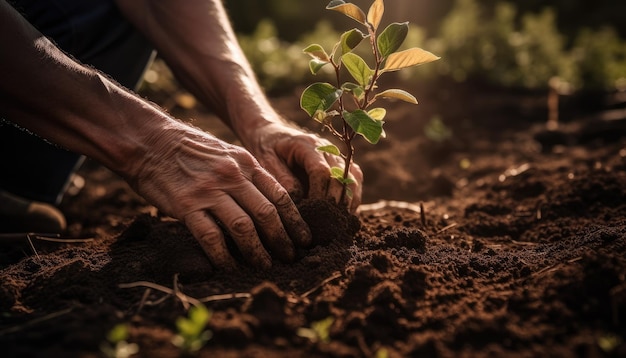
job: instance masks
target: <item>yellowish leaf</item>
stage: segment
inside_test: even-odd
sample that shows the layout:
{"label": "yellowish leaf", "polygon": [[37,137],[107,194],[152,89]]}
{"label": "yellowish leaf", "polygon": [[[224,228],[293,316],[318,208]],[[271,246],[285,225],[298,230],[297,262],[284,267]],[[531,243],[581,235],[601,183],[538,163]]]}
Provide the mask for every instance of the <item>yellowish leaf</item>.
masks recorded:
{"label": "yellowish leaf", "polygon": [[368,23],[371,24],[375,31],[377,29],[382,19],[384,12],[384,4],[383,0],[375,0],[371,6],[368,12],[367,19]]}
{"label": "yellowish leaf", "polygon": [[321,45],[317,44],[312,44],[305,48],[303,51],[305,53],[316,59],[326,62],[327,62],[331,61],[328,55]]}
{"label": "yellowish leaf", "polygon": [[332,1],[327,7],[327,9],[337,11],[353,19],[362,24],[366,24],[366,17],[363,11],[359,7],[354,4],[350,3],[339,3],[335,5]]}
{"label": "yellowish leaf", "polygon": [[389,89],[379,93],[374,97],[377,98],[392,98],[401,100],[410,103],[414,104],[418,104],[417,100],[414,96],[407,92],[403,90],[397,89]]}
{"label": "yellowish leaf", "polygon": [[380,121],[384,120],[385,117],[387,112],[386,111],[384,108],[375,108],[369,111],[368,110],[368,114],[372,119]]}
{"label": "yellowish leaf", "polygon": [[438,60],[440,57],[420,48],[413,48],[406,50],[389,55],[384,67],[383,72],[387,72],[396,71],[405,68],[420,65]]}

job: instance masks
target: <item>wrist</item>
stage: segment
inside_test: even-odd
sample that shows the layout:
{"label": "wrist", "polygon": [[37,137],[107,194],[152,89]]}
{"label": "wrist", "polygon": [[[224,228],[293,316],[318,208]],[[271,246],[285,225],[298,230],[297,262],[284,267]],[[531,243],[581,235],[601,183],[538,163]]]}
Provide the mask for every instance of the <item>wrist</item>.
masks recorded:
{"label": "wrist", "polygon": [[228,91],[226,99],[227,118],[224,118],[245,147],[249,147],[249,142],[255,139],[258,134],[260,129],[269,125],[278,124],[284,124],[284,121],[273,108],[268,101],[264,94],[259,91],[248,91],[240,86],[236,85]]}

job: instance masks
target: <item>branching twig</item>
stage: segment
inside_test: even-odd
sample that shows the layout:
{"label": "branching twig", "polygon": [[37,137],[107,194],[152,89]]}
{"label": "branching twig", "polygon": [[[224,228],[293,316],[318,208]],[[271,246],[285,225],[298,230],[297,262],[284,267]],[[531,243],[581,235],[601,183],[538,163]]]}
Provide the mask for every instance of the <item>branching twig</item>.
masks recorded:
{"label": "branching twig", "polygon": [[329,277],[325,279],[320,283],[314,287],[302,294],[301,297],[304,298],[308,297],[311,294],[326,284],[342,276],[340,272],[335,272]]}
{"label": "branching twig", "polygon": [[252,297],[253,296],[249,293],[233,293],[229,294],[223,294],[213,295],[198,299],[201,302],[205,303],[212,302],[223,301],[231,299],[247,299]]}
{"label": "branching twig", "polygon": [[200,301],[194,298],[188,296],[179,291],[154,283],[146,281],[137,281],[139,282],[127,283],[122,283],[117,286],[124,289],[129,288],[134,288],[141,287],[150,288],[164,293],[170,295],[177,297],[182,302],[186,302],[190,303],[194,305],[200,305],[201,303]]}
{"label": "branching twig", "polygon": [[139,304],[139,306],[136,312],[136,314],[140,314],[138,313],[142,310],[146,303],[149,295],[151,293],[151,289],[149,288],[148,287],[145,291]]}
{"label": "branching twig", "polygon": [[[251,293],[237,293],[213,295],[202,298],[194,298],[183,293],[178,288],[173,289],[154,283],[146,281],[139,281],[137,282],[120,284],[117,286],[124,289],[131,288],[144,287],[149,289],[153,289],[164,293],[168,295],[162,299],[153,302],[142,300],[145,305],[156,305],[162,302],[166,298],[170,296],[174,296],[178,298],[187,310],[189,303],[196,306],[204,303],[229,300],[232,299],[246,299],[251,297]],[[175,287],[178,287],[176,275],[174,280]]]}
{"label": "branching twig", "polygon": [[40,256],[39,256],[37,251],[34,246],[31,239],[30,234],[26,234],[28,235],[26,237],[29,244],[37,259],[38,260],[40,260]]}
{"label": "branching twig", "polygon": [[179,274],[178,273],[174,275],[173,282],[173,288],[174,294],[175,296],[180,298],[182,303],[185,310],[185,311],[189,310],[189,305],[188,296],[185,295],[180,292],[178,282],[178,278]]}
{"label": "branching twig", "polygon": [[448,225],[445,227],[439,230],[437,233],[438,234],[442,233],[457,226],[459,224],[455,223],[451,223],[453,224]]}

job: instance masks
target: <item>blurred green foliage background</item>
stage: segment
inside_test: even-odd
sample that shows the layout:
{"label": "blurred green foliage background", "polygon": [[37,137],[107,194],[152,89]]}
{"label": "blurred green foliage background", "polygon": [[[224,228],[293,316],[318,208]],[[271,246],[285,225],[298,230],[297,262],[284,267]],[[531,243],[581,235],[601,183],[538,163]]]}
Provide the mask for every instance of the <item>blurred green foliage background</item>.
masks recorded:
{"label": "blurred green foliage background", "polygon": [[[549,2],[538,0],[385,0],[386,10],[382,26],[392,22],[410,21],[410,32],[404,47],[421,47],[442,57],[440,61],[404,72],[401,80],[433,81],[444,77],[457,81],[480,81],[499,86],[518,88],[541,89],[548,87],[551,79],[557,78],[566,90],[626,90],[626,1],[622,0],[553,0]],[[313,81],[308,69],[308,58],[301,50],[310,43],[319,43],[329,50],[341,33],[359,25],[342,15],[325,9],[328,0],[295,1],[291,0],[225,0],[224,2],[244,50],[265,89],[269,92],[279,92]],[[352,0],[366,11],[372,0]],[[146,85],[158,86],[160,81],[156,80]]]}

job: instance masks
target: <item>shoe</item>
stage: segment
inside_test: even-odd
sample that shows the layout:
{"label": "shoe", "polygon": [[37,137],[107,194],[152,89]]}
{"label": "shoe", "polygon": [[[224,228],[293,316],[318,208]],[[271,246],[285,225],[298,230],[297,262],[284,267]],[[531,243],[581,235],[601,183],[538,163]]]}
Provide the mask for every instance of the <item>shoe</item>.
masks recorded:
{"label": "shoe", "polygon": [[36,233],[59,234],[65,231],[66,227],[66,220],[63,214],[55,207],[47,203],[30,200],[12,194],[0,189],[0,232],[5,233]]}

